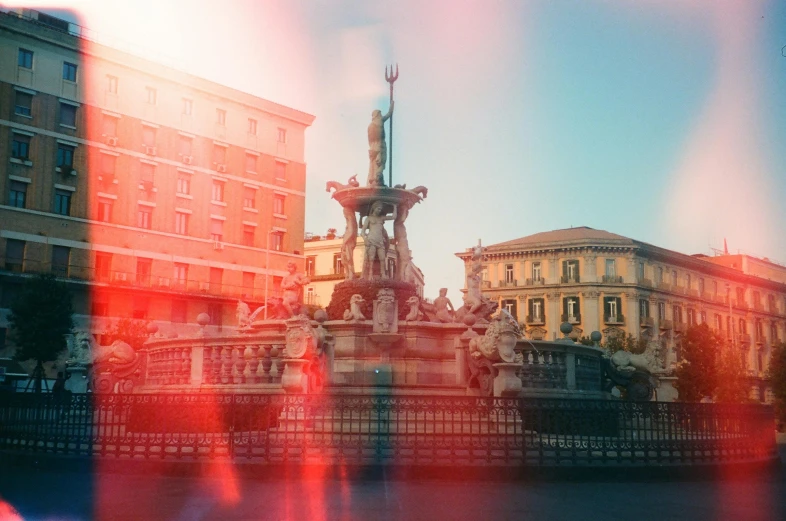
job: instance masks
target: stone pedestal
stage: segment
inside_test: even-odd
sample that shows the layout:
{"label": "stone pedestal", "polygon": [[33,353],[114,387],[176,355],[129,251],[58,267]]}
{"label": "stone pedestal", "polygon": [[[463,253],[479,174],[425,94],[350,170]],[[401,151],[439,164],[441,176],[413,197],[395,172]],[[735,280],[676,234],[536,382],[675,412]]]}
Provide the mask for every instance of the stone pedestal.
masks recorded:
{"label": "stone pedestal", "polygon": [[65,389],[74,393],[86,393],[88,384],[88,367],[81,365],[76,365],[72,366],[66,367],[65,371],[67,374],[67,378],[65,382]]}
{"label": "stone pedestal", "polygon": [[281,380],[282,386],[286,393],[300,394],[308,392],[308,378],[304,371],[306,365],[310,363],[308,360],[298,359],[283,359],[285,365]]}
{"label": "stone pedestal", "polygon": [[523,366],[519,363],[513,363],[503,362],[493,364],[494,368],[499,372],[495,378],[493,384],[493,392],[495,397],[517,397],[522,389],[522,382],[515,372]]}

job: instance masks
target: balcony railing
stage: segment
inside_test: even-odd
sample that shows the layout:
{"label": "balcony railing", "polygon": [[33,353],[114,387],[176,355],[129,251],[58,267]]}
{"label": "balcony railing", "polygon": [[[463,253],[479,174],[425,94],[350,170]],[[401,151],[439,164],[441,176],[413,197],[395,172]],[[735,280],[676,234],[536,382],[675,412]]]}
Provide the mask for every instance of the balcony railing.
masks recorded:
{"label": "balcony railing", "polygon": [[517,281],[515,280],[500,280],[500,287],[516,287],[517,285]]}
{"label": "balcony railing", "polygon": [[684,333],[687,329],[687,323],[683,322],[678,322],[674,324],[674,331],[678,333]]}
{"label": "balcony railing", "polygon": [[663,330],[669,330],[673,329],[673,321],[664,319],[659,321],[659,328]]}
{"label": "balcony railing", "polygon": [[540,278],[527,278],[525,282],[525,285],[529,286],[536,285],[544,285],[545,281],[542,277],[538,277]]}
{"label": "balcony railing", "polygon": [[545,324],[545,316],[543,315],[534,316],[529,314],[526,318],[526,323],[530,325],[541,325]]}
{"label": "balcony railing", "polygon": [[578,274],[571,276],[562,276],[560,280],[562,284],[578,283],[580,282],[580,278]]}
{"label": "balcony railing", "polygon": [[607,324],[624,324],[624,317],[621,313],[616,315],[604,315],[604,322]]}
{"label": "balcony railing", "polygon": [[602,278],[602,282],[605,283],[623,283],[623,278],[622,276],[614,275],[603,275]]}
{"label": "balcony railing", "polygon": [[[212,295],[233,298],[245,298],[264,301],[264,276],[256,277],[254,287],[209,281],[207,277],[200,279],[189,278],[179,279],[173,276],[166,277],[148,272],[133,272],[91,267],[78,264],[56,264],[31,260],[25,260],[23,265],[13,263],[10,270],[6,264],[6,272],[32,274],[52,273],[57,277],[66,281],[83,282],[91,282],[117,288],[144,288],[162,291]],[[270,277],[267,295],[271,297],[281,297],[281,292]]]}
{"label": "balcony railing", "polygon": [[653,317],[643,316],[641,317],[640,318],[640,325],[646,327],[653,327],[654,325],[654,321]]}
{"label": "balcony railing", "polygon": [[751,340],[751,335],[746,333],[740,333],[737,335],[738,341],[741,344],[750,344]]}
{"label": "balcony railing", "polygon": [[566,322],[572,324],[577,324],[581,323],[581,315],[579,314],[570,315],[568,314],[562,314],[561,316],[561,320],[563,323]]}
{"label": "balcony railing", "polygon": [[645,278],[643,278],[639,280],[639,284],[646,287],[653,287],[653,283],[651,279]]}

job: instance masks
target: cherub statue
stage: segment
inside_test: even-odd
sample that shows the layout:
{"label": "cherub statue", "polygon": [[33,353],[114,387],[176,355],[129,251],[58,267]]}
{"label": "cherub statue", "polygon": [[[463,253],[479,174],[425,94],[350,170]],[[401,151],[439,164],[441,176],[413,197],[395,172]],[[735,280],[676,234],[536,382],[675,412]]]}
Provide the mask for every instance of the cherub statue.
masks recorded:
{"label": "cherub statue", "polygon": [[286,265],[290,275],[285,276],[281,283],[281,288],[283,292],[282,306],[286,309],[290,317],[296,315],[296,311],[298,311],[302,302],[302,287],[310,283],[310,279],[304,275],[296,272],[296,264],[291,261]]}
{"label": "cherub statue", "polygon": [[245,327],[250,324],[250,309],[247,303],[243,302],[242,300],[238,300],[236,311],[236,316],[239,329]]}
{"label": "cherub statue", "polygon": [[447,297],[447,288],[441,288],[439,291],[439,296],[435,299],[433,304],[435,309],[435,313],[436,317],[440,322],[447,323],[453,322],[453,317],[455,310],[451,302]]}

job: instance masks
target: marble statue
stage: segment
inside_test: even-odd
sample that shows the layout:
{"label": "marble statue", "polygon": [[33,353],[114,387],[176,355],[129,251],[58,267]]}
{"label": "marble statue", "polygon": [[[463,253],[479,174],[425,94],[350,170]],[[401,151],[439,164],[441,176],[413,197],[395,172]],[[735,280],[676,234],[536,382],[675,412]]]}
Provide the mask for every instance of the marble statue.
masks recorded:
{"label": "marble statue", "polygon": [[342,266],[345,274],[345,280],[351,280],[355,278],[354,257],[354,251],[357,244],[358,227],[354,210],[350,208],[344,207],[343,212],[346,223],[346,227],[343,238],[341,253]]}
{"label": "marble statue", "polygon": [[297,316],[285,321],[287,329],[285,337],[284,358],[297,359],[312,355],[316,353],[318,342],[318,334],[312,326],[309,319],[303,316]]}
{"label": "marble statue", "polygon": [[454,316],[455,310],[451,302],[447,297],[447,288],[441,288],[439,291],[439,297],[436,298],[433,303],[436,317],[440,322],[446,323],[450,323],[454,321]]}
{"label": "marble statue", "polygon": [[310,283],[310,279],[304,275],[296,272],[296,264],[291,261],[286,265],[290,275],[285,276],[281,283],[281,287],[283,294],[282,305],[291,317],[296,315],[302,303],[302,287]]}
{"label": "marble statue", "polygon": [[406,205],[401,205],[394,219],[393,226],[394,236],[396,243],[396,248],[398,260],[397,266],[398,274],[397,279],[405,282],[410,268],[411,260],[411,252],[409,248],[407,234],[405,226],[405,222],[408,216],[410,208]]}
{"label": "marble statue", "polygon": [[393,114],[394,106],[394,102],[391,100],[389,111],[383,116],[380,110],[373,110],[371,122],[368,127],[369,155],[369,169],[367,186],[385,186],[384,181],[384,171],[387,160],[387,147],[384,124]]}
{"label": "marble statue", "polygon": [[498,309],[498,303],[490,300],[482,295],[481,287],[482,257],[482,248],[480,243],[472,251],[470,271],[467,275],[467,293],[463,296],[464,306],[456,312],[455,317],[457,321],[462,320],[464,316],[468,314],[473,315],[478,319],[487,320]]}
{"label": "marble statue", "polygon": [[416,296],[411,296],[406,302],[409,306],[409,311],[404,320],[411,321],[418,321],[423,319],[423,313],[420,309],[420,299]]}
{"label": "marble statue", "polygon": [[247,303],[243,302],[242,300],[238,300],[236,311],[237,324],[239,328],[247,327],[250,323],[250,314],[251,316],[250,308]]}
{"label": "marble statue", "polygon": [[491,320],[484,336],[478,336],[471,339],[469,343],[469,350],[470,356],[476,359],[484,358],[493,362],[523,363],[523,355],[514,351],[517,340],[522,336],[519,324],[508,314],[500,313]]}
{"label": "marble statue", "polygon": [[389,246],[389,238],[384,226],[385,221],[390,220],[395,220],[397,216],[397,210],[394,205],[393,215],[389,216],[383,213],[385,204],[381,201],[375,201],[371,206],[369,214],[364,221],[361,233],[365,243],[365,250],[363,270],[363,278],[371,281],[373,273],[373,264],[375,260],[379,260],[381,278],[386,279],[390,278],[387,269],[386,256]]}
{"label": "marble statue", "polygon": [[345,321],[349,322],[362,321],[366,320],[366,319],[362,312],[360,306],[365,301],[360,294],[354,294],[350,299],[350,308],[344,311],[343,317]]}
{"label": "marble statue", "polygon": [[74,339],[69,346],[69,355],[66,361],[67,365],[79,365],[84,366],[93,363],[93,354],[95,347],[95,342],[93,337],[89,332],[83,331],[79,331],[74,335]]}
{"label": "marble statue", "polygon": [[357,180],[357,175],[350,177],[347,184],[342,184],[335,181],[327,181],[326,186],[326,191],[330,193],[333,189],[333,197],[337,191],[343,190],[349,188],[354,188],[359,187],[359,183]]}

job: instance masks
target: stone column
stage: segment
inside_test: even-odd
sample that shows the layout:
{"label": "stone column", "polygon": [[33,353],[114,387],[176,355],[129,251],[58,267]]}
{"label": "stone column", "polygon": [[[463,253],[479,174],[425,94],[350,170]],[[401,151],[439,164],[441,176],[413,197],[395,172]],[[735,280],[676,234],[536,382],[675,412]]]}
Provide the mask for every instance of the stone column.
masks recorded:
{"label": "stone column", "polygon": [[547,300],[545,304],[548,309],[546,313],[546,328],[549,336],[544,340],[554,340],[558,337],[556,335],[559,331],[559,327],[561,323],[561,316],[562,310],[561,305],[560,292],[556,291],[547,294]]}
{"label": "stone column", "polygon": [[548,259],[548,274],[547,278],[544,273],[541,277],[544,277],[547,284],[556,284],[560,282],[561,271],[559,271],[558,260],[557,258]]}
{"label": "stone column", "polygon": [[584,257],[584,272],[581,276],[581,282],[597,282],[598,278],[597,273],[596,261],[597,257],[593,255],[589,255]]}
{"label": "stone column", "polygon": [[636,260],[634,256],[626,258],[626,273],[624,279],[625,283],[633,284],[637,282],[637,277]]}
{"label": "stone column", "polygon": [[639,311],[638,300],[638,293],[626,292],[625,295],[627,303],[625,317],[625,324],[628,332],[638,339],[640,335]]}
{"label": "stone column", "polygon": [[581,293],[584,307],[584,314],[583,312],[582,317],[585,333],[588,337],[592,331],[601,331],[600,314],[603,312],[599,308],[598,302],[600,293],[597,291],[586,291]]}

